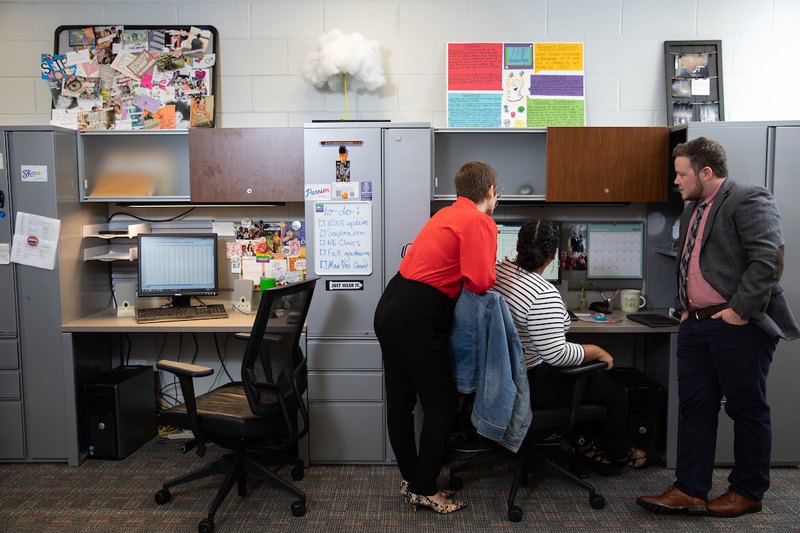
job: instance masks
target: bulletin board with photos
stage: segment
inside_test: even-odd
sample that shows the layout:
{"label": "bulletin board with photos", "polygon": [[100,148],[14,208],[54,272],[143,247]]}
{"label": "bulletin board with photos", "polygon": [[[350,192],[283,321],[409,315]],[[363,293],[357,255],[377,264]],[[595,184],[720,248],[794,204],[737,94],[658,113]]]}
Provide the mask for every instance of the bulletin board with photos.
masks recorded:
{"label": "bulletin board with photos", "polygon": [[214,127],[216,115],[214,96],[218,89],[216,77],[218,34],[214,26],[170,26],[84,25],[78,26],[62,26],[56,29],[54,54],[41,53],[42,79],[48,82],[52,99],[52,125],[84,130],[184,129],[206,127]]}
{"label": "bulletin board with photos", "polygon": [[706,41],[665,41],[665,61],[667,105],[667,115],[670,127],[691,122],[715,122],[724,120],[723,78],[721,40],[710,40]]}

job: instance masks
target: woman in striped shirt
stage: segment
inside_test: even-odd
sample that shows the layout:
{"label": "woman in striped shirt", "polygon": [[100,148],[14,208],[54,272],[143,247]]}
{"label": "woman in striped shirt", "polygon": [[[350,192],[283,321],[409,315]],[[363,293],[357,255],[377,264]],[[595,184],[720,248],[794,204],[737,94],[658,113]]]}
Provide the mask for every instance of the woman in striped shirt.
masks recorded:
{"label": "woman in striped shirt", "polygon": [[[568,343],[565,335],[570,326],[571,321],[557,288],[541,276],[548,263],[557,259],[559,234],[556,226],[546,220],[534,218],[525,223],[520,230],[517,244],[518,258],[514,261],[503,261],[496,264],[496,283],[493,288],[503,296],[511,312],[524,349],[530,385],[531,404],[534,409],[570,405],[573,379],[551,370],[553,366],[575,366],[595,360],[607,362],[610,370],[613,366],[613,357],[597,345]],[[599,404],[606,408],[606,419],[594,422],[592,428],[597,441],[581,450],[588,466],[598,474],[611,474],[627,466],[644,469],[660,460],[653,451],[648,454],[631,446],[625,427],[616,387],[607,377],[598,372],[588,374],[583,400],[584,404]]]}

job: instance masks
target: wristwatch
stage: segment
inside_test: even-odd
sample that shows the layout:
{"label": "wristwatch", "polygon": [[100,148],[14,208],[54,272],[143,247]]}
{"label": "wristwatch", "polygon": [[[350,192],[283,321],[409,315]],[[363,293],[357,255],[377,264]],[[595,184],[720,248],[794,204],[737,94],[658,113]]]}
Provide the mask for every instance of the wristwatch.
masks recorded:
{"label": "wristwatch", "polygon": [[740,320],[742,320],[749,321],[749,317],[745,315],[745,314],[735,310],[736,309],[733,309],[735,313],[739,316]]}

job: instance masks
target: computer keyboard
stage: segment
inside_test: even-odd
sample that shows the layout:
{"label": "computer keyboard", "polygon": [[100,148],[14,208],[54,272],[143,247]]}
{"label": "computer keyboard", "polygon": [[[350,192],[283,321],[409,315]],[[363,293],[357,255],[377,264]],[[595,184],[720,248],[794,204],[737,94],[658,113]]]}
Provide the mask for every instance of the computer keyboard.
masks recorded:
{"label": "computer keyboard", "polygon": [[176,307],[144,308],[137,308],[137,322],[141,323],[162,322],[188,320],[196,320],[222,318],[227,318],[228,316],[224,306],[220,304],[215,304],[206,306]]}

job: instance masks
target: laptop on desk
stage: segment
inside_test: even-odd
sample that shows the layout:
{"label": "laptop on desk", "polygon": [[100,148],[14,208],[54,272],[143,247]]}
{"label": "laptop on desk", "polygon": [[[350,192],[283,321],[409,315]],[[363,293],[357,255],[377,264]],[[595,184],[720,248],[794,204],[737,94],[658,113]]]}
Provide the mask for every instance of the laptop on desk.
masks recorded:
{"label": "laptop on desk", "polygon": [[638,323],[651,327],[662,327],[675,326],[680,324],[679,320],[663,315],[652,313],[637,313],[635,314],[628,314],[627,318]]}

